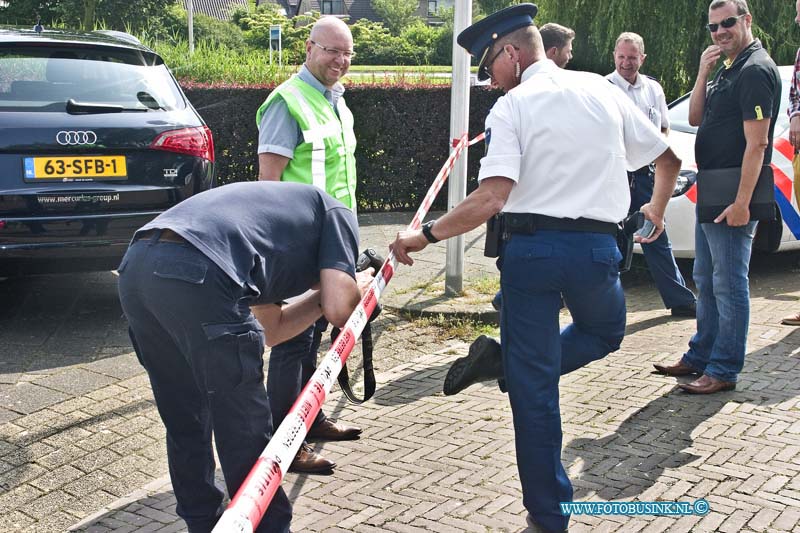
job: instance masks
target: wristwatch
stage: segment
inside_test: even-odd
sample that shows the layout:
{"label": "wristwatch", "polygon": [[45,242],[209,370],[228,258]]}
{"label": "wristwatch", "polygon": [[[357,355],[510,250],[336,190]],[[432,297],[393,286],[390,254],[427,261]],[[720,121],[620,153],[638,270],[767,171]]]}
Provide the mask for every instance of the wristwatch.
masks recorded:
{"label": "wristwatch", "polygon": [[432,229],[436,220],[431,220],[421,226],[421,230],[423,234],[429,243],[436,243],[440,241],[432,233]]}

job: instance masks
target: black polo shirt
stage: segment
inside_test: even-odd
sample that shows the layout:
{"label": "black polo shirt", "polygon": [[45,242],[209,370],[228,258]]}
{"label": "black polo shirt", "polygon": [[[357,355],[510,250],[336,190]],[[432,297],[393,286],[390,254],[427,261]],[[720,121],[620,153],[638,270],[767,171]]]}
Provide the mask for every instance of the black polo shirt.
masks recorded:
{"label": "black polo shirt", "polygon": [[732,65],[728,68],[722,67],[708,87],[702,121],[698,129],[695,144],[695,156],[698,169],[741,167],[746,144],[743,121],[772,118],[768,138],[769,144],[764,155],[764,165],[771,162],[773,133],[780,106],[781,84],[777,67],[757,38],[736,57]]}

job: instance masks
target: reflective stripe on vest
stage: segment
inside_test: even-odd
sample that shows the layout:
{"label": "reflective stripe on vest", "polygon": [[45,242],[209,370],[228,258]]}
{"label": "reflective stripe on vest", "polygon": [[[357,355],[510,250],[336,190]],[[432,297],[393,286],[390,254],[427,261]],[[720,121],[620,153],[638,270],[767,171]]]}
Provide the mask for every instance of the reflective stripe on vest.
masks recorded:
{"label": "reflective stripe on vest", "polygon": [[265,113],[274,97],[282,98],[299,128],[299,141],[294,150],[293,156],[282,173],[281,180],[310,184],[322,189],[355,211],[356,205],[356,172],[355,157],[356,141],[353,129],[353,116],[347,107],[343,97],[339,98],[334,109],[324,95],[309,83],[296,76],[278,86],[259,108],[256,114],[256,121],[260,128]]}
{"label": "reflective stripe on vest", "polygon": [[305,141],[312,144],[312,181],[313,185],[326,192],[325,149],[324,138],[334,133],[341,133],[341,125],[330,120],[325,126],[319,124],[311,107],[299,89],[288,83],[285,89],[296,98],[307,121],[312,129],[302,131],[303,136]]}

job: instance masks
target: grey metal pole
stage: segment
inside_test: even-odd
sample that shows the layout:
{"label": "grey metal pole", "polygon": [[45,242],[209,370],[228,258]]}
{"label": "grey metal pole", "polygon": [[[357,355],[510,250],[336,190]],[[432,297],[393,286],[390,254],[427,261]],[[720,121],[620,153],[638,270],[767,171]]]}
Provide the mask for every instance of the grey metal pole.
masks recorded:
{"label": "grey metal pole", "polygon": [[191,56],[194,52],[194,47],[193,24],[193,0],[188,0],[187,5],[188,36],[189,53]]}
{"label": "grey metal pole", "polygon": [[[455,5],[453,37],[450,132],[450,139],[459,139],[463,134],[468,132],[469,102],[469,77],[470,55],[456,43],[456,36],[472,23],[472,0],[456,0]],[[463,290],[464,246],[464,235],[447,239],[445,292],[446,296],[458,296]],[[464,150],[453,168],[448,181],[448,211],[452,209],[466,197],[467,150]]]}

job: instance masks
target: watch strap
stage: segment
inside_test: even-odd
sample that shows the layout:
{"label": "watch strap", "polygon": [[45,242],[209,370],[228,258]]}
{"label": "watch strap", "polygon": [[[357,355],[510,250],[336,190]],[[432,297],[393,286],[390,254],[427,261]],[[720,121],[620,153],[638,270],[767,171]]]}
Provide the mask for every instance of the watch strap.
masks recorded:
{"label": "watch strap", "polygon": [[430,243],[436,243],[440,241],[432,233],[432,228],[436,220],[431,220],[421,226],[422,233],[428,241]]}

